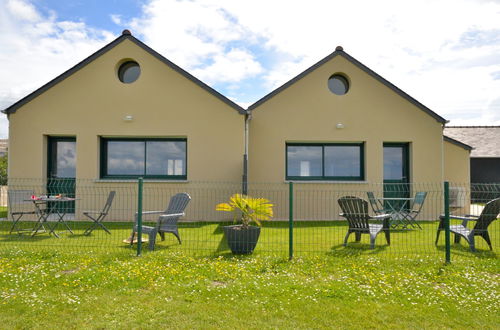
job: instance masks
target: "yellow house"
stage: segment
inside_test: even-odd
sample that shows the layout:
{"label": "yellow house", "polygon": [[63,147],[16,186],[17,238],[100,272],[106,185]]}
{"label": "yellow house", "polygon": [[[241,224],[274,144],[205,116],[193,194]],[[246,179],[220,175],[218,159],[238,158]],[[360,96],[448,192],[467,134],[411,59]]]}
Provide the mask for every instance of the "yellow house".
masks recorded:
{"label": "yellow house", "polygon": [[[243,163],[245,110],[176,65],[137,39],[126,29],[122,35],[75,66],[5,110],[9,120],[9,181],[19,187],[41,187],[36,191],[42,193],[46,185],[50,195],[50,182],[61,181],[56,186],[72,187],[69,181],[77,179],[76,196],[83,196],[77,185],[99,189],[116,185],[136,187],[136,178],[143,177],[150,182],[161,184],[167,182],[172,186],[179,184],[184,191],[187,182],[212,181],[241,182]],[[153,206],[164,208],[165,199]],[[80,201],[76,208],[91,207]],[[135,206],[136,202],[122,201],[123,205],[129,204]]]}
{"label": "yellow house", "polygon": [[[400,198],[408,197],[416,191],[424,188],[418,184],[427,184],[426,188],[436,192],[435,199],[441,191],[443,179],[467,182],[469,175],[467,163],[470,149],[465,145],[443,138],[443,129],[447,121],[348,54],[339,45],[334,52],[249,107],[251,115],[249,143],[249,182],[296,182],[296,189],[307,192],[313,191],[334,202],[340,195],[355,194],[366,197],[366,191],[374,190],[379,195],[387,195],[387,191],[396,191]],[[317,212],[311,210],[304,204],[311,204],[311,199],[305,200],[298,208],[305,211],[304,219]],[[337,210],[325,216],[330,218]]]}
{"label": "yellow house", "polygon": [[[122,35],[75,66],[3,111],[9,117],[9,182],[22,182],[50,190],[50,181],[72,182],[76,179],[88,186],[106,189],[117,184],[134,185],[138,177],[144,177],[154,187],[188,191],[195,182],[229,182],[239,184],[243,181],[272,183],[283,189],[289,181],[302,183],[302,188],[326,189],[366,191],[374,188],[369,184],[380,184],[379,190],[393,184],[434,183],[440,187],[444,179],[469,182],[469,149],[460,142],[442,138],[446,120],[417,101],[346,53],[342,47],[245,110],[185,71],[137,39],[126,29]],[[206,211],[226,197],[235,188],[219,189],[220,196],[208,195],[199,183],[194,192],[205,199],[199,213],[191,218],[206,219]],[[132,201],[123,200],[121,205],[135,205]],[[82,200],[77,207],[84,209],[86,200]],[[160,207],[162,200],[151,206]],[[76,186],[76,195],[83,196]]]}

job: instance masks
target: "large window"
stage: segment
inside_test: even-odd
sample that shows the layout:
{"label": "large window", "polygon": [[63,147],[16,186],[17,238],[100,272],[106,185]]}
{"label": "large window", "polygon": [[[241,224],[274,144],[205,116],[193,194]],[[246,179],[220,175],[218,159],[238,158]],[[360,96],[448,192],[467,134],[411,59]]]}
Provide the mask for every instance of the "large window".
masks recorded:
{"label": "large window", "polygon": [[333,144],[300,144],[290,143],[286,145],[287,168],[286,173],[286,179],[291,180],[338,180],[355,181],[364,180],[364,172],[363,143]]}
{"label": "large window", "polygon": [[186,139],[131,139],[101,138],[101,178],[135,178],[139,177],[165,179],[187,179],[186,168],[186,150],[187,144]]}

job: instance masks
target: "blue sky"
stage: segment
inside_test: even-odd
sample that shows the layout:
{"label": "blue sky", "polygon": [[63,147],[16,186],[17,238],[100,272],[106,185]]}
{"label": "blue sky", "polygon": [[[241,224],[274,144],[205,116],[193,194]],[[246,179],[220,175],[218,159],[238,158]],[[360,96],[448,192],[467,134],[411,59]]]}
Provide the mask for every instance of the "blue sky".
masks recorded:
{"label": "blue sky", "polygon": [[[348,53],[440,115],[451,121],[449,125],[500,125],[500,14],[500,0],[430,0],[412,1],[386,0],[373,1],[301,0],[278,1],[262,0],[67,0],[0,0],[0,87],[0,109],[4,109],[74,65],[120,35],[124,28],[130,29],[135,36],[172,61],[242,106],[248,106],[334,51],[341,44]],[[0,138],[8,137],[7,119],[3,115],[0,119]]]}
{"label": "blue sky", "polygon": [[63,21],[85,22],[86,25],[105,29],[117,35],[121,32],[121,28],[111,21],[111,14],[122,16],[125,20],[129,20],[140,14],[143,1],[137,0],[82,0],[78,1],[52,0],[35,0],[30,2],[43,14],[48,16],[53,12],[57,13],[58,20]]}

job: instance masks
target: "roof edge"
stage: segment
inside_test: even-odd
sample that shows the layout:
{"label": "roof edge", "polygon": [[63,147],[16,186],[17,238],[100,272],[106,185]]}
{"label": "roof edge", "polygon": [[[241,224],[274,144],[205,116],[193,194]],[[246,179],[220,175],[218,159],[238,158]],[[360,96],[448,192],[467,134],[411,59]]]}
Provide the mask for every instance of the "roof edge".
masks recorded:
{"label": "roof edge", "polygon": [[3,110],[1,112],[8,115],[16,112],[21,107],[49,89],[60,82],[64,80],[76,72],[84,67],[95,59],[104,54],[122,42],[127,39],[131,41],[167,65],[174,70],[190,80],[236,110],[239,114],[245,114],[248,112],[240,106],[217,91],[201,81],[160,54],[133,36],[128,30],[124,30],[122,34],[118,37],[83,60],[61,74],[43,85],[37,89]]}
{"label": "roof edge", "polygon": [[321,60],[298,75],[287,82],[248,107],[248,110],[252,110],[264,103],[268,100],[305,76],[317,68],[335,57],[340,55],[349,61],[357,67],[391,89],[399,95],[432,117],[441,124],[446,124],[448,121],[427,107],[393,84],[344,51],[342,47],[337,46],[335,51]]}
{"label": "roof edge", "polygon": [[447,142],[449,142],[460,147],[461,147],[466,150],[470,151],[474,149],[474,148],[464,143],[454,139],[447,136],[443,135],[443,140]]}

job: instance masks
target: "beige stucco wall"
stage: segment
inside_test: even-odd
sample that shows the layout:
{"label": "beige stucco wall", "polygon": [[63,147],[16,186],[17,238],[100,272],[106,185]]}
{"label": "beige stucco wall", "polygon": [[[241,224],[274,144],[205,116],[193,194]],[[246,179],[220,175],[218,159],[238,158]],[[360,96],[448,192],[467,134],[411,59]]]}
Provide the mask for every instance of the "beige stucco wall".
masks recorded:
{"label": "beige stucco wall", "polygon": [[[285,181],[285,142],[365,142],[365,182],[380,183],[383,179],[383,142],[406,142],[410,144],[410,182],[441,182],[443,177],[442,168],[442,124],[360,69],[341,56],[337,56],[327,62],[253,110],[250,132],[250,140],[249,177],[250,181],[281,182]],[[327,85],[329,77],[335,73],[343,73],[350,79],[350,90],[346,95],[340,96],[331,93]],[[336,128],[337,122],[344,125],[343,129]]]}
{"label": "beige stucco wall", "polygon": [[[236,110],[172,69],[130,41],[125,41],[28,103],[9,116],[10,129],[9,178],[45,178],[47,165],[47,136],[75,136],[77,141],[77,179],[99,179],[99,140],[100,136],[113,137],[187,137],[187,180],[198,181],[233,181],[241,179],[242,157],[244,151],[243,118]],[[118,66],[124,59],[133,59],[141,65],[141,74],[138,80],[131,84],[124,84],[119,81],[116,74]],[[127,115],[132,115],[134,120],[128,123],[122,119]]]}
{"label": "beige stucco wall", "polygon": [[463,148],[447,141],[444,141],[444,179],[452,183],[463,185],[470,183],[470,151]]}
{"label": "beige stucco wall", "polygon": [[450,189],[450,207],[454,213],[461,214],[472,214],[470,208],[470,194],[471,190],[470,185],[470,151],[448,141],[444,141],[444,164],[445,180],[449,181]]}

